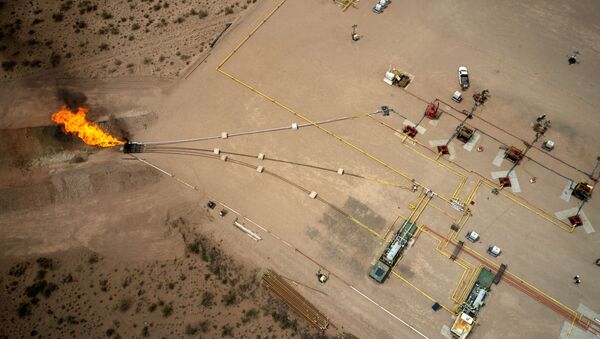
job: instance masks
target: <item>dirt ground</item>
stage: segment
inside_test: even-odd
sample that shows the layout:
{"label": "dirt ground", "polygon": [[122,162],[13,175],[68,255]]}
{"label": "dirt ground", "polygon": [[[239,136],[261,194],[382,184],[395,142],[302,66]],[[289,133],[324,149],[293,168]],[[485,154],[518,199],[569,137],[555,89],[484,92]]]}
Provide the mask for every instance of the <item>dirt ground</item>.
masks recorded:
{"label": "dirt ground", "polygon": [[[572,316],[592,320],[600,311],[600,269],[592,263],[600,256],[600,206],[595,196],[582,209],[587,224],[573,229],[565,218],[581,205],[575,197],[560,197],[569,182],[591,182],[599,145],[600,6],[594,1],[533,3],[491,1],[392,3],[382,15],[371,12],[371,3],[362,2],[344,12],[330,1],[262,0],[242,11],[242,1],[232,15],[213,3],[208,17],[201,19],[189,15],[182,23],[169,23],[161,38],[174,45],[193,38],[191,19],[233,24],[215,47],[153,73],[154,65],[135,67],[131,77],[110,79],[128,74],[102,70],[102,60],[51,71],[67,78],[45,83],[41,75],[17,65],[0,92],[0,244],[2,246],[3,292],[12,302],[2,306],[11,333],[28,335],[51,325],[30,328],[17,312],[57,327],[52,334],[182,337],[188,334],[218,338],[231,328],[234,336],[313,336],[288,310],[289,319],[271,311],[280,309],[258,285],[260,273],[273,268],[330,318],[332,334],[355,333],[359,338],[448,338],[460,299],[482,266],[508,265],[507,278],[492,287],[471,338],[593,338],[594,326],[587,331],[571,324]],[[64,135],[46,119],[66,98],[90,107],[91,117],[115,135],[148,144],[138,159],[120,153],[118,149],[94,150]],[[540,141],[555,140],[557,147],[551,153],[541,149],[539,140],[514,170],[514,185],[495,195],[497,172],[508,171],[514,165],[494,160],[501,149],[512,145],[524,149],[535,135],[530,126],[537,116],[546,113],[553,125]],[[393,235],[408,217],[419,226],[419,232],[384,284],[377,284],[366,275]],[[492,97],[466,121],[480,136],[472,149],[455,139],[449,141],[450,155],[438,156],[436,146],[447,141],[472,107],[472,94],[488,88]],[[382,83],[383,74],[391,65],[416,75],[406,91]],[[458,89],[457,66],[468,65],[472,81],[461,104],[450,102],[452,92]],[[234,292],[242,299],[232,306],[197,307],[205,290],[215,295],[215,302]],[[213,272],[216,264],[205,260],[202,250],[216,248],[226,262],[227,279]],[[26,296],[26,287],[44,281],[58,287],[49,298]],[[468,230],[478,231],[481,241],[467,244],[454,262],[448,258]],[[440,120],[422,119],[428,102],[440,103]],[[408,121],[423,128],[413,141],[400,132]],[[70,273],[85,296],[69,293],[63,277]],[[196,3],[170,4],[175,17],[189,13]],[[232,225],[238,220],[262,239],[256,242]],[[54,271],[40,267],[37,257],[53,258],[58,262]],[[155,43],[153,36],[135,36],[141,50]],[[84,77],[79,71],[94,70],[91,74],[104,80],[68,80],[68,77]],[[258,297],[245,299],[244,281],[254,281],[252,289]],[[497,259],[485,253],[492,243],[504,250]],[[314,278],[318,269],[330,273],[326,285]],[[90,309],[83,324],[72,307]],[[375,111],[386,104],[396,111],[388,117]],[[567,56],[578,50],[579,64],[568,65]],[[176,139],[202,138],[195,143],[167,144]],[[176,312],[165,320],[161,310],[171,304]],[[350,40],[352,25],[356,24],[361,40]],[[452,207],[453,199],[467,205],[464,212]],[[206,209],[208,199],[218,203],[215,210]],[[249,310],[259,310],[254,319],[246,321]],[[61,305],[60,299],[88,301]],[[205,31],[208,41],[221,31]],[[190,245],[200,239],[198,256]],[[582,276],[582,284],[574,285],[573,275]],[[88,15],[101,18],[103,7]],[[9,274],[27,267],[20,277]],[[432,310],[434,302],[443,305],[439,311]],[[423,197],[427,190],[434,192],[433,198]],[[47,305],[53,313],[41,316]],[[126,6],[128,2],[115,2],[112,6]]]}
{"label": "dirt ground", "polygon": [[11,1],[3,2],[0,18],[0,59],[3,68],[0,74],[2,80],[52,76],[64,78],[114,78],[129,75],[148,75],[161,78],[174,78],[198,56],[207,54],[211,43],[226,26],[234,21],[257,0],[229,1],[199,0],[193,1],[140,0],[86,1],[62,0],[26,2]]}

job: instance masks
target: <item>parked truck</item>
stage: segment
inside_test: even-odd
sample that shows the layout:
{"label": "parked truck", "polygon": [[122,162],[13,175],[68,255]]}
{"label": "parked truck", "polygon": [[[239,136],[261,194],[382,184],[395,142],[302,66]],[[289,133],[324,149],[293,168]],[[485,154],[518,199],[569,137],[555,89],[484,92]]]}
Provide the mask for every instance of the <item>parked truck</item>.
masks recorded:
{"label": "parked truck", "polygon": [[458,69],[458,71],[459,83],[463,91],[469,87],[470,84],[469,81],[469,76],[467,68],[464,66],[460,66]]}

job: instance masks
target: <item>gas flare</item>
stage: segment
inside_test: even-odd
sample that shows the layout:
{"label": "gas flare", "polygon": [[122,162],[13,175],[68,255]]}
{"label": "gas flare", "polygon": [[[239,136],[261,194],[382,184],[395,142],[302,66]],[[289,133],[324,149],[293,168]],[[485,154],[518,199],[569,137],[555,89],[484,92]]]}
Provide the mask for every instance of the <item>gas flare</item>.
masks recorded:
{"label": "gas flare", "polygon": [[125,143],[125,142],[114,137],[108,133],[102,130],[99,126],[92,122],[87,120],[86,115],[89,109],[79,107],[75,114],[64,105],[60,110],[52,115],[51,119],[59,125],[63,125],[66,132],[75,134],[87,144],[89,145],[103,147],[111,147]]}

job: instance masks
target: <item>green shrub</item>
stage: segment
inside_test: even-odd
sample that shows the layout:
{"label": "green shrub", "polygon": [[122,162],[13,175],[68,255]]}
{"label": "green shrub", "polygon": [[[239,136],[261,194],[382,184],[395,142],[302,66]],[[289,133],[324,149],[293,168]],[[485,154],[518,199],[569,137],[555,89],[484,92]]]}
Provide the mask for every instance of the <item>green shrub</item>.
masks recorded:
{"label": "green shrub", "polygon": [[214,296],[212,293],[205,291],[202,296],[201,303],[201,305],[205,307],[209,307],[213,305],[213,302]]}

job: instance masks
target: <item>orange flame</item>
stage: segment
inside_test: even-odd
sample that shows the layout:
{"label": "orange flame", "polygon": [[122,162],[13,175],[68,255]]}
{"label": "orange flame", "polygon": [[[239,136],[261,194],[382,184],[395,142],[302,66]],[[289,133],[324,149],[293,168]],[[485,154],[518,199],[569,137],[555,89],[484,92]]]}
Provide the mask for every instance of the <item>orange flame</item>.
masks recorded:
{"label": "orange flame", "polygon": [[122,144],[125,142],[114,137],[108,133],[102,130],[99,126],[92,122],[86,120],[86,116],[88,109],[79,107],[76,113],[72,113],[65,105],[60,110],[52,115],[51,119],[58,124],[63,125],[66,132],[75,134],[87,144],[89,145],[103,147],[110,147]]}

